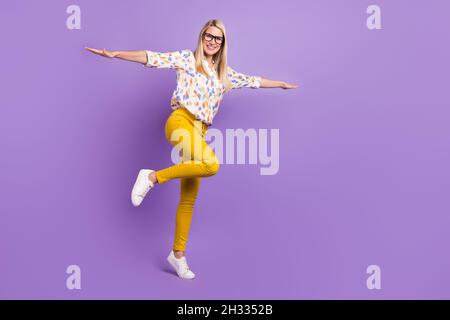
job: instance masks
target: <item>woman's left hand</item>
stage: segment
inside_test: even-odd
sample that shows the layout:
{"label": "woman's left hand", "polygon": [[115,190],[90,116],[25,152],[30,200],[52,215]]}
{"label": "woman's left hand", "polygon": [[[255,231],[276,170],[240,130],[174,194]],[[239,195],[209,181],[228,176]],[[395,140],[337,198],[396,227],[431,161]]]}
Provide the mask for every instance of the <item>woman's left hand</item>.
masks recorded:
{"label": "woman's left hand", "polygon": [[298,86],[300,85],[285,83],[287,82],[283,82],[281,88],[284,89],[292,89],[300,87]]}

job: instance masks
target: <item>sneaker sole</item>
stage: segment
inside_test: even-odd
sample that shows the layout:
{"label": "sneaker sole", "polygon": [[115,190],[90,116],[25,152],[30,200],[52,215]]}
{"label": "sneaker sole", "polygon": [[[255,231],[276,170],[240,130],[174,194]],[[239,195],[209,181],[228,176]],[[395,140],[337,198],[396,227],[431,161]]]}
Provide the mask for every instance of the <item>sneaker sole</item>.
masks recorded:
{"label": "sneaker sole", "polygon": [[191,280],[195,279],[195,275],[193,278],[185,278],[181,276],[180,275],[178,272],[176,267],[168,257],[167,260],[172,267],[176,273],[178,277],[184,280]]}

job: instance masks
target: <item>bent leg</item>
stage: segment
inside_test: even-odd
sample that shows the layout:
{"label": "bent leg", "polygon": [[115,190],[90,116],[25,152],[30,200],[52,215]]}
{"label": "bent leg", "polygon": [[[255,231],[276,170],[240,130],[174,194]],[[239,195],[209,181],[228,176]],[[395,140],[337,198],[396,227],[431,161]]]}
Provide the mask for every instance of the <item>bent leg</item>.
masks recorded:
{"label": "bent leg", "polygon": [[194,125],[184,118],[181,117],[168,120],[166,127],[166,137],[170,143],[180,149],[183,159],[180,163],[155,172],[159,183],[163,183],[176,178],[182,178],[205,177],[211,176],[217,173],[220,167],[219,162],[213,151],[208,145],[204,139],[201,128],[195,127],[197,123]]}

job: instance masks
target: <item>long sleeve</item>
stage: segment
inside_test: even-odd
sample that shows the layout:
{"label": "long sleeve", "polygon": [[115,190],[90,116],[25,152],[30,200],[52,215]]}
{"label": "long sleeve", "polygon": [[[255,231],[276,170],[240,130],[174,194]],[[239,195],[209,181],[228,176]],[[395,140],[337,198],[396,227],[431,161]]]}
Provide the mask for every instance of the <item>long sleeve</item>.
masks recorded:
{"label": "long sleeve", "polygon": [[244,74],[237,72],[230,67],[228,65],[227,75],[232,84],[232,89],[236,89],[244,87],[251,88],[260,88],[262,78],[258,76],[252,76]]}
{"label": "long sleeve", "polygon": [[146,67],[155,68],[164,68],[177,69],[175,68],[187,69],[190,64],[191,51],[187,50],[182,50],[171,52],[164,52],[164,53],[148,50],[146,50],[147,58],[148,59],[147,64],[143,65]]}

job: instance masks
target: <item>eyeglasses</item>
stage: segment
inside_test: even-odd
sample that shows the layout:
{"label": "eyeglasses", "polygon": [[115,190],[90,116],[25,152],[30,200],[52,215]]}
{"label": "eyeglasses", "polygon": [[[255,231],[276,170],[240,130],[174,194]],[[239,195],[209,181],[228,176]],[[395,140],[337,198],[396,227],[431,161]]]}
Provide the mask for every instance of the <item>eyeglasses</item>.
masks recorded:
{"label": "eyeglasses", "polygon": [[206,33],[205,31],[204,35],[204,39],[208,41],[212,41],[214,38],[215,43],[221,45],[223,41],[223,37],[221,37],[215,36],[209,33]]}

